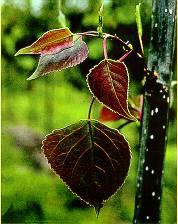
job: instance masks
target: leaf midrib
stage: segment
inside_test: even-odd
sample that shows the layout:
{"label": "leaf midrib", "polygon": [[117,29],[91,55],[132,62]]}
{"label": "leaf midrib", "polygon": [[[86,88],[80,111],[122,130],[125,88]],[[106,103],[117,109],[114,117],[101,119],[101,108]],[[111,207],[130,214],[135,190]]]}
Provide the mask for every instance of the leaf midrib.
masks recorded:
{"label": "leaf midrib", "polygon": [[[69,35],[60,39],[57,39],[50,42],[47,42],[43,44],[38,47],[39,46],[34,47],[34,50],[38,50],[42,48],[44,48],[48,46],[48,44],[52,44],[59,41],[59,43],[64,40],[70,37],[74,36],[74,34],[70,34],[72,35]],[[38,42],[35,42],[35,43],[29,46],[30,47],[28,48],[33,47],[34,44]],[[33,52],[33,48],[31,51]],[[73,41],[74,40],[70,41],[73,42]]]}
{"label": "leaf midrib", "polygon": [[[106,60],[106,65],[108,74],[112,87],[112,88],[114,92],[114,94],[121,108],[125,113],[127,115],[128,114],[126,110],[125,112],[125,110],[122,106],[118,97],[115,90],[114,84],[112,80],[111,73],[110,75],[111,72],[109,68],[109,67],[108,63],[109,64],[113,65],[107,61],[109,60]],[[131,116],[126,116],[122,114],[119,114],[125,117],[126,118],[131,118]],[[118,110],[117,112],[119,113]]]}

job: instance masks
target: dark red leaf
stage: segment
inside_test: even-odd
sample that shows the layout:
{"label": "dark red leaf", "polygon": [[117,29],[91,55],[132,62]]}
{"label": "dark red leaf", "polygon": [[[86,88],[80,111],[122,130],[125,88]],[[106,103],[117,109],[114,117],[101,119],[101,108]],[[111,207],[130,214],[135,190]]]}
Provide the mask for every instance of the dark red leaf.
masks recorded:
{"label": "dark red leaf", "polygon": [[70,188],[75,193],[86,202],[94,206],[97,211],[102,207],[103,202],[109,198],[124,182],[128,172],[131,157],[128,143],[123,136],[118,130],[109,128],[101,123],[94,120],[84,120],[59,130],[54,130],[53,133],[48,135],[43,142],[43,147],[44,153],[51,167],[63,180]]}
{"label": "dark red leaf", "polygon": [[91,91],[95,97],[107,107],[121,115],[123,117],[129,120],[136,120],[134,116],[131,115],[128,108],[128,74],[127,69],[124,63],[122,62],[116,61],[109,59],[105,59],[93,68],[90,71],[87,77],[88,84]]}

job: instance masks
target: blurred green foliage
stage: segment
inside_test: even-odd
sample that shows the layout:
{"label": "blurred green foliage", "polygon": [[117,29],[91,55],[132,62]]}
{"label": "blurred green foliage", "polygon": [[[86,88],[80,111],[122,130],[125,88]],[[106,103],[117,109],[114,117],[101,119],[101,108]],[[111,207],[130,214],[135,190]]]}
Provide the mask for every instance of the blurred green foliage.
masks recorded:
{"label": "blurred green foliage", "polygon": [[[31,44],[43,33],[50,29],[63,27],[67,25],[74,32],[79,32],[97,29],[98,19],[98,11],[103,1],[85,0],[22,0],[3,0],[2,5],[2,124],[2,223],[9,223],[60,223],[97,224],[131,223],[134,209],[134,199],[138,158],[138,150],[139,128],[133,123],[122,130],[126,136],[132,148],[132,163],[127,181],[120,191],[115,194],[104,206],[98,219],[95,215],[94,210],[87,206],[71,193],[61,180],[53,174],[50,169],[35,165],[33,156],[42,153],[40,148],[27,150],[23,145],[19,145],[8,131],[9,127],[15,127],[19,125],[24,125],[34,131],[44,135],[56,128],[61,128],[87,116],[89,103],[91,98],[85,82],[85,77],[89,69],[103,58],[102,44],[101,40],[85,38],[90,50],[89,58],[80,66],[61,72],[57,72],[48,76],[28,83],[26,79],[37,67],[38,56],[25,55],[13,57],[17,50]],[[119,0],[104,0],[104,32],[116,33],[125,40],[129,40],[138,50],[139,48],[135,19],[135,5],[141,1]],[[168,146],[166,156],[162,208],[162,223],[176,223],[176,122],[175,118],[176,110],[176,102],[174,102],[170,115]],[[149,0],[145,0],[142,5],[143,31],[143,43],[146,50],[148,49],[150,26],[151,5]],[[135,63],[130,60],[128,65],[130,70],[131,79],[130,94],[134,95],[139,93],[140,81],[139,71],[132,72]],[[109,55],[113,58],[118,58],[122,55],[121,48],[111,41],[108,44]],[[93,117],[97,119],[101,105],[95,103],[93,110]],[[106,124],[113,127],[118,127],[119,122]]]}

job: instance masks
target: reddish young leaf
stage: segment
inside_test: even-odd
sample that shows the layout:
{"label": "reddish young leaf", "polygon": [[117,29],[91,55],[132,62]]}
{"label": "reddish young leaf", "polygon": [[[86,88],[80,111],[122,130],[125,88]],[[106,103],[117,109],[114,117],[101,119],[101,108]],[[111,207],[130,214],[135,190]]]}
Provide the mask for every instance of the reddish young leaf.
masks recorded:
{"label": "reddish young leaf", "polygon": [[115,61],[110,59],[106,59],[101,61],[98,65],[91,69],[87,77],[88,84],[91,91],[96,98],[112,110],[113,110],[119,114],[123,117],[129,120],[136,120],[135,117],[130,114],[128,107],[128,74],[127,69],[124,63],[123,62]]}
{"label": "reddish young leaf", "polygon": [[54,130],[53,133],[48,135],[43,142],[43,147],[44,153],[51,167],[63,180],[70,188],[76,194],[87,203],[93,205],[98,212],[104,201],[108,199],[124,182],[128,172],[131,157],[128,143],[122,134],[120,134],[118,130],[109,128],[101,123],[94,120],[84,120],[59,130]]}
{"label": "reddish young leaf", "polygon": [[41,55],[36,71],[26,80],[31,80],[47,74],[54,71],[60,71],[67,68],[72,67],[82,62],[87,58],[88,54],[88,49],[86,44],[80,37],[79,39],[75,41],[72,47],[64,49],[65,50],[58,52],[60,53],[53,54],[49,54]]}
{"label": "reddish young leaf", "polygon": [[112,111],[108,108],[104,106],[103,106],[100,111],[99,117],[99,121],[103,122],[112,121],[116,121],[122,118],[120,114],[119,116],[119,114]]}
{"label": "reddish young leaf", "polygon": [[[142,112],[143,96],[144,95],[139,95],[135,97],[131,97],[132,100],[131,101],[129,97],[128,103],[128,107],[130,111],[130,113],[140,121],[141,120]],[[112,111],[108,108],[104,106],[103,106],[100,111],[99,120],[103,122],[112,121],[116,121],[121,119],[125,117],[123,117],[117,113],[116,113]]]}
{"label": "reddish young leaf", "polygon": [[35,42],[31,45],[27,47],[21,49],[14,55],[16,56],[20,54],[53,54],[61,51],[66,48],[71,47],[73,44],[73,36],[74,34],[67,28],[60,28],[62,29],[57,29],[51,30],[45,33]]}

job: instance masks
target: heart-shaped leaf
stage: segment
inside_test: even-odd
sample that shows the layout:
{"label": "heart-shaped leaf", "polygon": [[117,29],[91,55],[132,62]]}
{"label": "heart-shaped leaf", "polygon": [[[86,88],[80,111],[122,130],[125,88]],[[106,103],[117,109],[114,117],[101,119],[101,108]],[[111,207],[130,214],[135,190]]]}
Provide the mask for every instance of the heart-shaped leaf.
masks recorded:
{"label": "heart-shaped leaf", "polygon": [[62,29],[57,29],[51,30],[45,33],[36,41],[31,45],[27,47],[21,49],[14,55],[16,56],[20,54],[54,54],[61,51],[66,48],[71,47],[73,44],[73,36],[74,34],[67,28],[60,28]]}
{"label": "heart-shaped leaf", "polygon": [[60,53],[51,54],[47,54],[41,55],[36,71],[26,80],[31,80],[47,74],[54,71],[60,71],[67,68],[72,67],[82,62],[87,58],[88,54],[88,49],[86,43],[80,38],[78,38],[70,48],[67,48],[62,51],[58,52]]}
{"label": "heart-shaped leaf", "polygon": [[134,116],[131,115],[128,108],[128,72],[126,67],[124,63],[122,62],[116,61],[109,59],[104,59],[97,65],[92,68],[89,73],[87,77],[87,80],[89,87],[90,90],[97,99],[111,109],[118,113],[123,117],[129,120],[136,120]]}
{"label": "heart-shaped leaf", "polygon": [[59,130],[54,130],[53,133],[48,135],[43,142],[43,147],[44,153],[53,170],[58,174],[69,187],[75,193],[86,202],[94,206],[97,211],[102,207],[103,202],[109,198],[123,184],[128,172],[131,157],[128,143],[122,134],[120,134],[118,130],[109,128],[101,123],[94,120],[81,120],[81,121]]}

